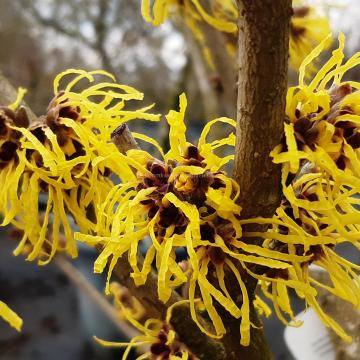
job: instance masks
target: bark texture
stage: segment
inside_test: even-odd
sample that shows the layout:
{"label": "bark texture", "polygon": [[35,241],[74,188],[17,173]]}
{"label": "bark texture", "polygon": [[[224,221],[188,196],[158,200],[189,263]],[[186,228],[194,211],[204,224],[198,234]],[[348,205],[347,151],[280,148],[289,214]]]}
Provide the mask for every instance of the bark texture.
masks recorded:
{"label": "bark texture", "polygon": [[[239,201],[242,208],[241,217],[248,218],[259,216],[271,217],[281,201],[280,174],[280,168],[272,163],[269,153],[280,142],[283,131],[283,124],[285,113],[290,18],[292,13],[291,0],[237,0],[239,16],[238,25],[239,30],[238,53],[238,91],[237,114],[237,127],[234,170],[233,177],[240,184],[241,196]],[[241,359],[264,360],[271,359],[271,354],[255,309],[251,307],[250,320],[257,327],[251,328],[251,344],[247,347],[241,346],[237,337],[239,332],[239,322],[224,313],[221,317],[226,320],[227,333],[222,340],[226,349],[232,349],[228,353],[228,359]],[[251,300],[253,299],[257,281],[242,273]],[[233,286],[229,288],[234,299],[239,290]],[[229,285],[233,283],[230,278]]]}
{"label": "bark texture", "polygon": [[242,217],[267,216],[272,216],[280,200],[280,167],[273,164],[269,155],[270,151],[279,143],[282,135],[286,99],[289,35],[289,24],[292,11],[291,0],[238,0],[239,18],[238,22],[239,30],[238,69],[237,138],[237,143],[235,153],[235,162],[234,177],[241,187],[241,196],[240,203],[243,208]]}
{"label": "bark texture", "polygon": [[113,142],[116,146],[120,153],[126,154],[127,151],[133,149],[139,149],[139,147],[136,141],[132,135],[126,123],[122,124],[117,128],[115,130],[111,135],[111,138]]}

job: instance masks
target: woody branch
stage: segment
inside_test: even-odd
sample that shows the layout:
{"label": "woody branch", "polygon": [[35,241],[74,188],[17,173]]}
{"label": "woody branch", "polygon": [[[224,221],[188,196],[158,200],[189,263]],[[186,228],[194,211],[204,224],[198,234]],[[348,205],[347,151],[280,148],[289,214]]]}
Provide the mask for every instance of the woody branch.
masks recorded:
{"label": "woody branch", "polygon": [[[234,171],[233,176],[240,186],[241,192],[239,202],[242,208],[241,217],[248,218],[259,216],[272,217],[281,200],[280,168],[272,163],[269,153],[280,141],[283,131],[283,124],[285,113],[290,18],[292,13],[291,0],[238,0],[238,64],[237,126]],[[251,328],[251,344],[247,347],[243,347],[239,344],[238,333],[239,322],[220,309],[227,331],[223,339],[226,348],[231,350],[228,358],[233,360],[240,358],[265,360],[270,359],[271,355],[255,310],[252,306],[250,316],[252,323],[261,328]],[[250,279],[244,271],[243,275],[251,301],[254,297],[256,283],[255,279]],[[235,300],[240,289],[230,286],[236,282],[228,279],[229,291]],[[240,304],[242,299],[237,299]]]}

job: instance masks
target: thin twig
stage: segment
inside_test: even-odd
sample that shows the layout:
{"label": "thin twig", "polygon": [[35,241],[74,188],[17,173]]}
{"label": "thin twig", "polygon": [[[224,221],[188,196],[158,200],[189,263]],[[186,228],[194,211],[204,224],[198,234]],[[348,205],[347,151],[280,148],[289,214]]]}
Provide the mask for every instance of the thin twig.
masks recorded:
{"label": "thin twig", "polygon": [[201,52],[199,45],[190,29],[184,23],[183,31],[186,39],[188,52],[190,57],[194,75],[195,75],[203,106],[204,115],[206,120],[209,121],[219,116],[219,105],[217,95],[211,83],[205,60]]}
{"label": "thin twig", "polygon": [[62,256],[57,256],[54,260],[54,262],[59,269],[65,274],[74,285],[78,289],[86,295],[103,313],[113,324],[117,329],[129,339],[139,334],[136,330],[125,321],[119,318],[119,313],[105,298],[85,277],[78,269]]}
{"label": "thin twig", "polygon": [[114,130],[115,131],[111,134],[111,138],[113,142],[116,146],[120,153],[125,154],[126,154],[128,150],[135,149],[139,149],[139,147],[136,141],[132,135],[131,132],[126,124],[124,123]]}
{"label": "thin twig", "polygon": [[[232,57],[228,53],[226,49],[226,39],[223,33],[212,26],[205,22],[201,22],[200,26],[204,34],[206,45],[210,50],[216,73],[219,84],[217,85],[219,98],[219,104],[225,113],[221,114],[233,118],[236,116],[236,102],[237,96],[236,75],[236,67]],[[202,0],[202,5],[205,10],[210,13],[212,12],[212,0]]]}
{"label": "thin twig", "polygon": [[[10,83],[2,73],[0,71],[0,106],[6,106],[12,103],[16,100],[17,96],[17,92],[16,90]],[[30,121],[30,122],[34,121],[38,118],[25,102],[22,102],[21,106],[20,108],[27,112],[25,113]]]}

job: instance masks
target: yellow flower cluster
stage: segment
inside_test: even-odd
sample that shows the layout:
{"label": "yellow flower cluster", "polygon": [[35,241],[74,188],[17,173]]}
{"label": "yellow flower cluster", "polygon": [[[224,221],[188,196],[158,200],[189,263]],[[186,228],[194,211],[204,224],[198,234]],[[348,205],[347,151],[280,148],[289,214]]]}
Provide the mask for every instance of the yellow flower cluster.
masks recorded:
{"label": "yellow flower cluster", "polygon": [[[209,9],[206,12],[197,0],[155,0],[151,6],[150,0],[142,0],[142,14],[144,19],[155,26],[162,24],[169,16],[173,15],[182,14],[182,19],[192,32],[202,48],[204,57],[211,70],[214,69],[214,65],[211,52],[207,44],[201,23],[205,22],[211,26],[224,33],[226,41],[226,49],[229,55],[234,57],[236,53],[238,33],[237,25],[238,13],[236,2],[235,0],[213,0]],[[290,39],[289,43],[290,53],[290,65],[293,69],[298,70],[303,60],[315,46],[319,44],[330,32],[330,27],[328,19],[311,6],[305,5],[303,1],[293,0],[294,13],[291,20],[290,29]],[[316,68],[314,64],[311,69],[313,73]]]}
{"label": "yellow flower cluster", "polygon": [[[148,109],[127,112],[124,108],[126,100],[140,100],[144,96],[133,88],[114,83],[112,76],[104,72],[87,72],[75,70],[70,70],[58,75],[54,82],[55,98],[50,104],[46,115],[28,126],[21,126],[14,113],[7,109],[1,112],[0,158],[1,162],[0,183],[2,190],[0,197],[0,211],[5,215],[1,225],[13,224],[23,232],[23,237],[14,253],[18,255],[29,241],[31,249],[27,260],[36,260],[41,255],[40,264],[44,264],[51,260],[57,250],[65,251],[73,257],[77,256],[77,251],[70,222],[66,212],[71,214],[77,226],[84,232],[95,231],[96,219],[93,214],[97,204],[101,203],[113,186],[110,175],[115,174],[121,179],[128,179],[134,176],[131,170],[121,158],[114,145],[109,140],[109,135],[118,124],[133,118],[145,117],[151,120],[158,120],[159,116],[146,113]],[[95,84],[78,93],[73,90],[81,82],[94,82],[94,76],[110,77],[110,81]],[[43,215],[39,210],[39,196],[46,196],[47,205]],[[60,82],[66,76],[73,76],[63,90],[59,90]],[[65,234],[66,244],[59,239],[60,230]]]}
{"label": "yellow flower cluster", "polygon": [[[117,310],[120,318],[125,320],[128,318],[125,316],[130,315],[134,320],[141,321],[146,314],[146,312],[144,308],[138,300],[133,296],[131,294],[127,288],[123,286],[116,282],[112,282],[110,285],[110,295],[113,297],[114,301],[113,301],[115,309]],[[124,308],[127,310],[126,314],[123,312]]]}
{"label": "yellow flower cluster", "polygon": [[[35,123],[29,124],[26,114],[21,108],[17,109],[25,92],[20,88],[17,101],[7,107],[0,107],[0,185],[2,190],[0,194],[0,212],[3,216],[1,226],[12,224],[23,232],[23,236],[13,254],[28,253],[27,260],[38,260],[40,265],[48,263],[57,251],[65,251],[73,257],[77,256],[77,249],[73,235],[73,230],[67,214],[71,214],[76,226],[84,233],[95,231],[97,221],[94,210],[99,203],[103,202],[114,185],[110,175],[116,176],[121,180],[135,179],[132,171],[110,140],[110,134],[119,124],[137,118],[158,121],[160,116],[148,112],[151,107],[130,111],[125,108],[126,102],[130,100],[142,100],[143,94],[128,86],[116,84],[112,75],[103,71],[89,72],[71,69],[58,75],[54,82],[54,91],[55,97],[50,104],[45,116],[40,117]],[[19,330],[22,323],[20,318],[1,302],[0,307],[0,315],[14,327]],[[42,196],[46,202],[46,208],[43,213],[38,207]],[[94,83],[97,76],[105,77],[108,81]],[[78,92],[73,89],[80,86],[86,87],[83,91]],[[64,87],[64,77],[71,77]]]}
{"label": "yellow flower cluster", "polygon": [[[27,115],[20,111],[15,112],[25,93],[25,89],[19,88],[18,97],[14,103],[6,107],[0,107],[0,179],[3,175],[2,171],[9,165],[14,168],[13,159],[13,154],[17,146],[19,136],[16,132],[11,130],[9,126],[14,125],[13,118],[17,123],[27,125],[28,123]],[[21,318],[12,310],[4,302],[0,301],[0,317],[18,331],[21,330],[23,322]]]}
{"label": "yellow flower cluster", "polygon": [[197,360],[198,358],[188,351],[188,350],[184,344],[180,342],[176,333],[170,324],[171,317],[173,308],[176,304],[168,308],[165,320],[155,319],[149,319],[142,323],[136,319],[128,308],[118,299],[118,288],[116,285],[114,294],[115,300],[115,304],[127,321],[131,323],[140,333],[140,335],[133,337],[130,342],[113,342],[107,341],[94,337],[97,342],[103,346],[108,347],[124,347],[126,348],[122,357],[122,360],[126,360],[127,359],[132,348],[150,347],[148,351],[137,357],[136,360],[157,359],[182,360]]}
{"label": "yellow flower cluster", "polygon": [[[211,337],[220,338],[227,332],[219,311],[220,306],[239,321],[241,345],[250,343],[250,301],[261,313],[268,314],[270,310],[262,300],[249,294],[244,279],[244,273],[258,280],[264,295],[272,301],[278,317],[286,324],[298,326],[291,307],[288,289],[293,289],[307,304],[315,309],[323,321],[346,340],[350,339],[335,321],[322,311],[317,301],[317,287],[321,287],[360,308],[360,281],[356,273],[360,268],[336,254],[336,245],[347,242],[359,248],[360,215],[357,208],[360,189],[359,170],[360,83],[341,81],[346,71],[360,63],[360,52],[343,64],[344,36],[340,35],[338,48],[311,81],[306,85],[305,77],[312,62],[326,46],[328,38],[315,48],[300,66],[300,85],[288,90],[284,138],[271,154],[274,162],[282,165],[282,184],[284,199],[273,218],[240,219],[241,209],[237,202],[240,192],[239,186],[225,173],[224,168],[233,159],[234,155],[218,156],[220,147],[236,145],[233,131],[225,138],[208,141],[213,126],[228,126],[233,130],[236,121],[226,118],[215,119],[206,124],[196,145],[187,142],[184,119],[187,105],[185,94],[180,95],[179,111],[172,110],[165,116],[169,127],[169,151],[165,153],[155,140],[143,134],[133,133],[134,137],[153,146],[160,155],[159,159],[144,150],[132,149],[123,154],[110,142],[111,134],[119,135],[124,127],[119,125],[132,119],[159,120],[159,116],[149,113],[150,107],[129,111],[124,109],[128,100],[141,100],[143,95],[134,89],[111,81],[92,84],[97,76],[110,76],[106,73],[69,70],[59,75],[54,82],[55,97],[46,114],[36,123],[28,125],[14,109],[18,103],[0,112],[0,210],[4,215],[3,225],[11,223],[23,231],[24,235],[15,253],[19,253],[30,242],[29,260],[40,258],[40,264],[48,263],[57,250],[66,250],[72,257],[78,254],[67,213],[71,215],[80,230],[74,238],[101,250],[94,266],[95,272],[103,272],[109,264],[106,292],[112,290],[120,297],[119,289],[109,286],[110,277],[119,259],[126,256],[132,269],[131,276],[137,286],[145,283],[152,269],[157,271],[158,279],[157,288],[159,299],[167,304],[173,290],[182,286],[186,291],[185,301],[189,303],[192,318],[203,332]],[[176,333],[165,322],[150,320],[143,325],[134,319],[142,316],[139,307],[134,309],[117,300],[118,309],[144,334],[130,342],[126,354],[134,344],[154,344],[153,351],[172,355],[175,360],[191,358],[186,349],[177,356]],[[331,285],[322,284],[312,277],[309,268],[314,263],[328,272]],[[19,328],[21,321],[0,302],[0,314],[14,326]],[[252,223],[268,225],[270,230],[243,233],[241,226]],[[228,275],[237,281],[230,285],[238,288],[241,304],[229,294]],[[197,317],[202,312],[211,319],[213,330],[205,329]],[[38,209],[39,195],[46,195],[47,202],[44,215]],[[252,237],[265,239],[262,246],[249,242]],[[178,251],[186,252],[187,262],[179,262]],[[138,258],[141,248],[147,248],[143,263]],[[66,243],[61,241],[60,232],[65,233]],[[62,87],[63,77],[72,76]],[[74,91],[85,84],[85,90]],[[116,184],[111,174],[121,181]],[[161,330],[166,335],[159,337]]]}
{"label": "yellow flower cluster", "polygon": [[[304,1],[300,1],[293,0],[293,8],[294,12],[290,24],[290,39],[289,43],[290,61],[290,65],[293,69],[298,70],[304,59],[311,51],[315,47],[325,38],[327,37],[330,32],[330,26],[329,21],[326,16],[322,15],[313,7],[303,5]],[[315,72],[317,67],[313,64],[308,70],[309,75]]]}
{"label": "yellow flower cluster", "polygon": [[[142,0],[142,14],[145,20],[151,23],[156,27],[166,21],[169,15],[172,11],[175,12],[184,11],[185,14],[197,20],[202,20],[206,22],[210,25],[221,31],[232,33],[237,31],[236,24],[223,18],[214,17],[205,10],[198,0],[155,0],[152,5],[150,0]],[[230,5],[230,1],[229,4],[224,4],[227,9]]]}
{"label": "yellow flower cluster", "polygon": [[[326,46],[326,39],[306,58],[300,69],[300,85],[289,89],[287,96],[285,135],[282,143],[272,152],[273,162],[282,164],[282,185],[284,196],[283,204],[277,211],[274,219],[253,219],[256,223],[273,224],[268,233],[249,233],[245,236],[266,238],[264,246],[287,254],[311,256],[311,260],[300,264],[294,261],[292,268],[280,272],[271,270],[263,276],[250,273],[261,281],[265,295],[273,300],[278,317],[288,324],[282,313],[294,320],[286,288],[293,288],[308,305],[314,308],[325,324],[330,327],[345,340],[351,340],[336,322],[323,312],[316,300],[318,287],[322,288],[360,309],[360,280],[358,274],[360,266],[351,263],[336,253],[336,245],[343,243],[349,243],[359,250],[360,226],[359,196],[360,190],[359,168],[360,128],[360,83],[341,80],[347,71],[360,63],[360,53],[356,54],[344,63],[344,35],[339,35],[339,46],[313,79],[306,85],[304,79],[307,69]],[[320,283],[314,278],[308,268],[313,263],[327,272],[331,285]]]}
{"label": "yellow flower cluster", "polygon": [[[280,253],[254,245],[248,245],[241,241],[242,231],[238,220],[241,209],[236,203],[239,193],[239,186],[220,169],[233,159],[233,155],[222,157],[216,155],[216,149],[226,145],[235,146],[235,137],[232,131],[228,137],[207,143],[206,139],[212,127],[219,122],[235,127],[235,121],[227,118],[220,118],[207,123],[196,146],[186,141],[184,118],[187,103],[184,93],[180,98],[180,111],[169,111],[166,118],[170,127],[169,136],[170,149],[165,155],[156,140],[150,140],[162,156],[161,160],[142,150],[129,150],[126,155],[126,162],[136,170],[136,181],[123,182],[112,188],[104,202],[97,209],[97,220],[96,235],[78,233],[75,238],[90,245],[101,244],[103,249],[95,264],[95,272],[103,272],[109,262],[108,285],[113,270],[121,256],[127,256],[133,271],[131,275],[137,286],[145,284],[154,262],[158,273],[158,298],[165,303],[169,300],[172,290],[188,283],[188,297],[192,317],[202,331],[212,337],[221,337],[226,331],[222,320],[213,304],[214,299],[233,316],[241,319],[241,343],[248,346],[250,339],[249,300],[246,287],[240,274],[241,265],[248,263],[261,265],[276,269],[287,269],[290,265],[285,262],[294,259],[300,261],[305,258]],[[225,286],[225,274],[227,270],[233,273],[243,297],[242,307],[238,307]],[[195,304],[200,298],[204,309],[213,322],[215,333],[208,332],[199,322]],[[143,264],[138,263],[139,248],[148,241],[150,243]],[[176,253],[182,249],[187,251],[188,265],[184,267],[182,263],[178,263]],[[215,271],[217,280],[215,285],[209,278]],[[139,139],[148,140],[144,135],[135,134]]]}

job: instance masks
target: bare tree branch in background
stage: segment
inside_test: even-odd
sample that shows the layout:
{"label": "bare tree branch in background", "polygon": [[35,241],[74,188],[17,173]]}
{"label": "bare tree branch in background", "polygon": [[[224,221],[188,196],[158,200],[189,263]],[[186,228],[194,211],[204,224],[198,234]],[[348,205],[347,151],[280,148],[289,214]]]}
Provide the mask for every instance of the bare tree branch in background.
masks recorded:
{"label": "bare tree branch in background", "polygon": [[208,120],[214,119],[220,115],[218,98],[216,93],[210,81],[209,76],[206,70],[206,65],[199,46],[196,42],[193,35],[190,30],[186,27],[184,27],[184,31],[187,43],[187,47],[192,64],[193,70],[198,86],[204,110],[205,119]]}
{"label": "bare tree branch in background", "polygon": [[[236,87],[237,76],[235,63],[232,58],[226,51],[226,41],[225,34],[217,30],[205,22],[200,25],[205,36],[206,45],[211,52],[216,71],[214,81],[221,107],[222,114],[232,118],[236,118],[237,85]],[[204,8],[208,13],[212,13],[212,0],[202,0],[202,4]]]}
{"label": "bare tree branch in background", "polygon": [[109,29],[107,25],[106,19],[108,15],[110,9],[108,0],[98,0],[97,5],[98,10],[97,11],[97,17],[95,18],[94,25],[95,34],[96,34],[94,41],[93,48],[98,51],[101,57],[104,68],[113,73],[115,72],[115,69],[113,68],[109,54],[108,54],[105,46],[108,34]]}
{"label": "bare tree branch in background", "polygon": [[[36,1],[21,0],[22,4],[41,25],[52,29],[61,34],[80,41],[87,46],[98,53],[101,59],[102,67],[110,72],[114,72],[114,69],[111,63],[110,56],[107,51],[105,45],[109,30],[107,26],[106,20],[109,10],[109,1],[105,0],[97,0],[96,7],[97,10],[95,16],[90,14],[88,10],[87,10],[89,22],[95,35],[93,39],[83,33],[80,28],[80,24],[75,23],[69,26],[69,22],[64,22],[62,18],[58,16],[57,11],[59,11],[59,6],[55,4],[53,7],[50,15],[43,15],[42,13],[36,5]],[[86,5],[84,8],[89,9]]]}

